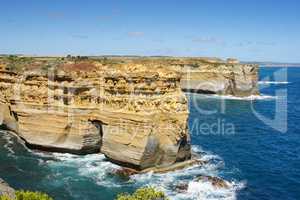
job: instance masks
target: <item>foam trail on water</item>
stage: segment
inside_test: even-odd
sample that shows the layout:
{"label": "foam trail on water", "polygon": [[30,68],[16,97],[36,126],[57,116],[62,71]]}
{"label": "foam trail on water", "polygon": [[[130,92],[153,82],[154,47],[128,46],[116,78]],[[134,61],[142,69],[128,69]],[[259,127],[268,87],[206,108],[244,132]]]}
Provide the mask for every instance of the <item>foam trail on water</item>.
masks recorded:
{"label": "foam trail on water", "polygon": [[242,100],[246,101],[261,100],[270,100],[278,98],[275,96],[273,96],[261,94],[262,95],[252,95],[244,97],[238,97],[230,95],[200,95],[207,98],[213,98],[229,100],[239,100],[244,101]]}
{"label": "foam trail on water", "polygon": [[288,84],[291,82],[283,81],[259,81],[258,84],[263,85],[268,85],[272,84],[276,85],[281,84]]}

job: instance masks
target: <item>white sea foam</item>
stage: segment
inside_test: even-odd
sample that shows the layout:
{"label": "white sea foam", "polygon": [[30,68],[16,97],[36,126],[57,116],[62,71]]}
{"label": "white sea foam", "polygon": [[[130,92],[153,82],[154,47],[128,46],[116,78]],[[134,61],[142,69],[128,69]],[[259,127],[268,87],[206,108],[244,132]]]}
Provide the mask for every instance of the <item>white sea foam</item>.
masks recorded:
{"label": "white sea foam", "polygon": [[270,100],[278,98],[275,96],[273,96],[261,94],[262,95],[252,95],[244,97],[238,97],[230,95],[200,95],[205,97],[208,98],[224,99],[227,100],[239,100],[243,101],[242,100],[246,101],[263,100]]}
{"label": "white sea foam", "polygon": [[[217,176],[224,165],[223,160],[219,156],[203,151],[202,147],[196,146],[192,147],[193,152],[200,153],[202,160],[207,161],[207,164],[201,165],[195,165],[186,169],[176,171],[163,174],[155,174],[151,172],[144,174],[135,175],[130,178],[138,185],[144,186],[146,185],[155,187],[163,191],[173,200],[213,200],[217,199],[222,200],[234,200],[236,196],[236,192],[244,187],[244,183],[227,182],[230,188],[218,188],[214,187],[211,183],[207,182],[194,182],[192,179],[200,175]],[[188,184],[188,189],[186,193],[176,191],[176,185],[181,184],[179,183]]]}
{"label": "white sea foam", "polygon": [[245,187],[245,183],[241,182],[241,183],[230,182],[226,181],[226,182],[229,186],[229,188],[218,188],[214,186],[209,182],[201,181],[197,182],[191,181],[188,186],[188,190],[186,194],[177,195],[177,199],[181,199],[202,200],[235,200],[236,198],[236,192],[241,189]]}
{"label": "white sea foam", "polygon": [[57,170],[61,169],[73,171],[77,175],[88,178],[92,180],[99,185],[107,187],[120,187],[121,185],[114,182],[115,181],[107,176],[112,173],[114,169],[119,169],[120,167],[106,160],[104,154],[93,154],[82,156],[64,153],[50,153],[52,154],[47,153],[45,154],[40,152],[39,155],[45,158],[45,157],[52,158],[45,161],[48,166],[53,170]]}
{"label": "white sea foam", "polygon": [[291,82],[283,81],[259,81],[258,84],[263,85],[268,85],[272,84],[276,85],[281,84],[288,84]]}
{"label": "white sea foam", "polygon": [[[66,176],[66,173],[73,177],[74,172],[78,176],[89,179],[100,186],[111,188],[116,187],[121,187],[125,185],[134,187],[153,186],[165,192],[169,196],[171,200],[213,200],[217,199],[222,200],[234,200],[236,197],[236,192],[245,186],[245,184],[233,181],[227,182],[230,187],[225,189],[214,187],[210,182],[196,182],[192,180],[199,175],[214,176],[219,176],[220,172],[224,166],[224,161],[218,156],[204,150],[198,146],[193,146],[192,148],[193,152],[199,154],[199,155],[203,161],[207,161],[207,163],[203,165],[195,165],[185,169],[162,174],[155,174],[151,172],[144,174],[139,174],[131,176],[129,181],[122,181],[111,176],[112,172],[120,167],[107,161],[104,155],[100,154],[95,154],[83,156],[59,153],[34,153],[39,156],[40,156],[43,161],[43,165],[48,165],[57,175],[59,180],[61,176]],[[187,192],[182,192],[176,191],[176,186],[180,183],[188,184],[188,188]]]}

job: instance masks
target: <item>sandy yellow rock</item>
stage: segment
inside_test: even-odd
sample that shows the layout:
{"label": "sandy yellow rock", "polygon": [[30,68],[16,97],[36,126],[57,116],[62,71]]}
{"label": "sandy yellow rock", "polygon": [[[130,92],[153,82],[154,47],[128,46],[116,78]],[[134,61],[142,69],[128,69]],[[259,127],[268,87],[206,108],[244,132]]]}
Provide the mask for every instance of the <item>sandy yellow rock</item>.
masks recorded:
{"label": "sandy yellow rock", "polygon": [[58,73],[50,76],[37,73],[25,73],[17,74],[6,71],[0,71],[0,85],[1,91],[0,96],[2,112],[2,122],[24,139],[29,147],[55,151],[77,153],[83,154],[88,153],[102,152],[112,161],[122,165],[143,170],[150,167],[171,165],[177,162],[189,159],[191,155],[190,150],[190,140],[187,126],[188,112],[187,100],[180,88],[180,80],[181,74],[175,71],[144,66],[125,65],[118,67],[106,68],[100,64],[98,70],[82,73]]}

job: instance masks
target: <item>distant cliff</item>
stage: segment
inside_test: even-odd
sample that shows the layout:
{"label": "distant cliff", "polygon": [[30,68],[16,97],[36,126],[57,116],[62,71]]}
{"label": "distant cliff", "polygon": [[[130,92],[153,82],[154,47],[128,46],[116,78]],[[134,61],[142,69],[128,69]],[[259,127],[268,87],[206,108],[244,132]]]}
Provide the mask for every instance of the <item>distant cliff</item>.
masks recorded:
{"label": "distant cliff", "polygon": [[245,96],[258,95],[259,93],[258,85],[259,65],[255,64],[242,64],[236,59],[231,58],[226,61],[216,58],[168,58],[162,59],[156,58],[148,59],[138,59],[133,62],[137,62],[157,64],[166,68],[175,70],[182,74],[181,85],[182,90],[186,92],[210,94],[228,95],[237,96]]}
{"label": "distant cliff", "polygon": [[244,97],[243,96],[259,95],[258,82],[259,68],[259,64],[242,64],[236,59],[230,58],[225,61],[218,58],[186,58],[164,57],[113,57],[109,60],[119,63],[125,63],[138,64],[150,66],[160,66],[161,68],[172,69],[182,74],[181,85],[182,90],[186,92],[211,94],[228,95]]}
{"label": "distant cliff", "polygon": [[254,64],[224,63],[214,63],[196,62],[196,64],[187,64],[182,68],[182,72],[184,72],[184,75],[181,81],[181,88],[185,91],[195,93],[217,94],[222,95],[229,95],[242,97],[244,96],[259,95],[258,82],[258,74],[259,66]]}

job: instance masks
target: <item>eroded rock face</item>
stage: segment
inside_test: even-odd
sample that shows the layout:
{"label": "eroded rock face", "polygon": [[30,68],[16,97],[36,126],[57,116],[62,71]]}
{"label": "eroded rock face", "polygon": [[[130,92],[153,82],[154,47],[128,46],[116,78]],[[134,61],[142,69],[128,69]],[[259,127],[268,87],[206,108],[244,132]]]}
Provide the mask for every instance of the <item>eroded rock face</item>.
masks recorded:
{"label": "eroded rock face", "polygon": [[258,74],[259,66],[255,64],[241,64],[238,59],[230,58],[226,61],[216,58],[143,58],[129,59],[119,58],[118,62],[124,62],[152,66],[158,65],[163,68],[168,69],[172,69],[183,74],[181,81],[181,89],[186,92],[212,94],[237,96],[241,97],[259,94],[258,83]]}
{"label": "eroded rock face", "polygon": [[152,66],[125,65],[113,67],[95,63],[96,69],[87,71],[51,72],[43,75],[36,72],[23,72],[19,74],[6,71],[0,71],[0,100],[1,122],[24,139],[29,147],[62,152],[81,153],[79,154],[102,152],[112,161],[122,165],[141,170],[149,167],[170,165],[191,158],[190,145],[190,139],[187,126],[188,112],[187,100],[180,88],[180,73],[162,68],[156,68]]}

